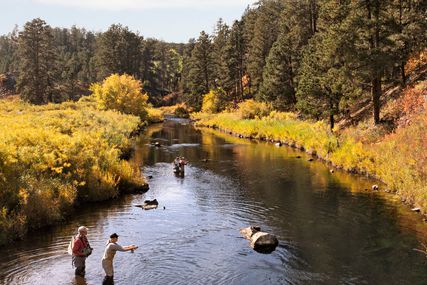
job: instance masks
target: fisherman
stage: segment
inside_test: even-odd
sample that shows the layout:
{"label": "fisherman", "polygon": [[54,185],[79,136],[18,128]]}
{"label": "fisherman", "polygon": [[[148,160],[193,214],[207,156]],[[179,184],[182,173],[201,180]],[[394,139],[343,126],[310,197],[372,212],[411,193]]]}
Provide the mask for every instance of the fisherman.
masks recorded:
{"label": "fisherman", "polygon": [[132,251],[138,248],[138,247],[134,245],[124,246],[117,244],[118,238],[119,236],[115,233],[114,233],[110,235],[110,239],[107,243],[104,253],[102,261],[102,266],[104,270],[106,275],[103,281],[103,285],[107,285],[114,284],[113,277],[114,273],[113,264],[113,260],[115,255],[117,251]]}
{"label": "fisherman", "polygon": [[72,247],[72,263],[74,267],[76,267],[75,271],[75,275],[83,277],[85,276],[85,261],[87,257],[91,254],[93,249],[91,248],[87,238],[88,229],[84,226],[80,226],[78,229],[78,234],[73,238]]}
{"label": "fisherman", "polygon": [[184,157],[180,157],[179,160],[179,165],[181,173],[184,173],[184,167],[187,163],[187,162]]}
{"label": "fisherman", "polygon": [[175,173],[179,173],[180,169],[180,157],[176,157],[173,162],[174,166],[174,171]]}

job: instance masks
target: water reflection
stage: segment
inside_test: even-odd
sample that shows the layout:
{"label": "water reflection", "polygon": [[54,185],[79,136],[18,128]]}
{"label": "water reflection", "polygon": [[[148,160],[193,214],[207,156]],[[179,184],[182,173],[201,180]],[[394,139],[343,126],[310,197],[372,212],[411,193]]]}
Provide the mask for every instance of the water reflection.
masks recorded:
{"label": "water reflection", "polygon": [[[103,277],[101,259],[106,240],[112,232],[118,232],[123,244],[136,244],[141,246],[136,252],[115,256],[115,284],[382,284],[422,284],[427,278],[426,258],[411,249],[419,246],[420,237],[425,236],[426,227],[418,223],[418,217],[397,203],[364,189],[370,187],[372,181],[340,172],[330,173],[328,167],[318,161],[308,162],[305,155],[288,148],[276,148],[264,142],[250,142],[209,130],[196,130],[190,125],[170,121],[162,125],[151,126],[141,139],[132,160],[136,167],[141,167],[150,184],[150,190],[142,195],[130,195],[111,202],[85,206],[66,224],[33,235],[25,241],[0,250],[0,284],[101,284]],[[89,227],[89,239],[95,251],[87,260],[86,279],[75,279],[70,257],[65,253],[68,243],[78,226],[83,224]],[[238,229],[252,224],[261,225],[262,229],[275,234],[279,239],[279,247],[270,255],[256,253],[240,235]],[[177,156],[184,156],[189,160],[184,179],[173,175],[171,162]],[[132,206],[154,198],[159,201],[158,209],[147,211]],[[161,142],[161,148],[151,145],[156,141]]]}

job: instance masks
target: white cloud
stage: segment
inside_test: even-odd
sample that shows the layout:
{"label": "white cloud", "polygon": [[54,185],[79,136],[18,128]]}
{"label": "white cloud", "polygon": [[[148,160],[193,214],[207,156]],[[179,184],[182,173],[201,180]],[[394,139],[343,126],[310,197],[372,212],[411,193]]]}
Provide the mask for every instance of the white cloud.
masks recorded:
{"label": "white cloud", "polygon": [[239,7],[243,7],[254,2],[253,0],[32,0],[38,3],[58,5],[72,7],[85,8],[111,10],[141,10],[157,8],[200,8],[223,7],[231,7],[235,6]]}

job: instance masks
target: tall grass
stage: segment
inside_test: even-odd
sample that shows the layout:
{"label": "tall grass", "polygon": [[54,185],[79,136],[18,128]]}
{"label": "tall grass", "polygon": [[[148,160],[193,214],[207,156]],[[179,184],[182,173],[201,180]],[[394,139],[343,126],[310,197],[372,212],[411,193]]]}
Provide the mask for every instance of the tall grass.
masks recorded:
{"label": "tall grass", "polygon": [[0,100],[0,244],[23,236],[29,228],[37,228],[62,220],[70,212],[77,201],[96,201],[108,199],[117,195],[122,185],[140,185],[145,182],[138,170],[131,167],[128,162],[119,159],[122,149],[127,149],[131,146],[130,133],[138,127],[140,121],[138,117],[123,115],[113,111],[98,111],[93,102],[82,102],[40,106],[33,106],[15,100]]}
{"label": "tall grass", "polygon": [[[298,120],[295,114],[289,113],[284,113],[273,111],[269,115],[248,120],[241,105],[239,110],[231,113],[227,112],[216,114],[196,113],[192,114],[192,119],[196,121],[196,125],[217,128],[247,137],[278,141],[307,151],[331,163],[336,167],[344,169],[348,171],[369,174],[385,182],[388,188],[398,193],[412,205],[420,206],[425,212],[427,208],[427,131],[427,115],[425,110],[410,118],[411,124],[398,129],[395,133],[388,135],[382,134],[381,128],[371,127],[370,133],[376,140],[361,139],[360,134],[368,135],[367,131],[356,128],[349,129],[341,133],[332,133],[325,122],[321,121],[315,122]],[[251,110],[256,109],[253,102],[250,102]]]}

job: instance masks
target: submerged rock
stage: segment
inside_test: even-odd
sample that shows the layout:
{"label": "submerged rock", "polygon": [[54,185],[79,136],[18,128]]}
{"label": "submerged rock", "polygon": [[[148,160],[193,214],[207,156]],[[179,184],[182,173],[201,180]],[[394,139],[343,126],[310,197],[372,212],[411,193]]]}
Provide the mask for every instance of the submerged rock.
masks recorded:
{"label": "submerged rock", "polygon": [[154,209],[158,207],[158,203],[157,199],[153,199],[155,200],[145,200],[143,206],[143,207],[145,210]]}
{"label": "submerged rock", "polygon": [[142,204],[133,205],[136,207],[142,208],[146,210],[155,209],[158,207],[158,202],[155,198],[154,200],[145,200],[143,204],[141,205]]}
{"label": "submerged rock", "polygon": [[278,240],[275,235],[261,231],[261,229],[258,225],[245,228],[241,229],[240,232],[244,238],[250,241],[250,246],[256,251],[262,253],[270,253],[274,251],[278,245]]}

